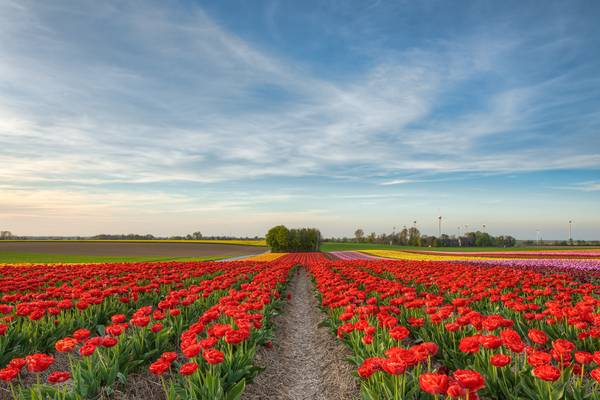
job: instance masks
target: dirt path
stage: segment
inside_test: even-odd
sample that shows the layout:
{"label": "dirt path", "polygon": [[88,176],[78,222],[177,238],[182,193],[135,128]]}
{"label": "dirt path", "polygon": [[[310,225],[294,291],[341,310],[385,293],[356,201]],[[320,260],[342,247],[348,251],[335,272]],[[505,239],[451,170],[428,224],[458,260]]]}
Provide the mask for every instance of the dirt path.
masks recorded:
{"label": "dirt path", "polygon": [[274,319],[275,337],[272,349],[260,349],[257,353],[257,364],[267,368],[258,375],[253,384],[247,386],[242,400],[263,400],[270,399],[293,400],[328,400],[332,399],[341,400],[357,399],[360,391],[353,375],[353,368],[345,359],[349,354],[347,350],[330,332],[327,328],[319,328],[318,325],[325,317],[318,307],[318,302],[313,292],[313,285],[304,269],[298,269],[291,282],[288,293],[292,293],[292,298],[286,305],[282,314]]}

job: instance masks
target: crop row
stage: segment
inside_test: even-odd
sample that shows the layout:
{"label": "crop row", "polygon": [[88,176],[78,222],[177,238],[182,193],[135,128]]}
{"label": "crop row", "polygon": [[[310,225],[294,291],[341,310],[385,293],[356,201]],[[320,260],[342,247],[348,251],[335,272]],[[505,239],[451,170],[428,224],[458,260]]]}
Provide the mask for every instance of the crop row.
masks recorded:
{"label": "crop row", "polygon": [[279,304],[289,273],[295,262],[292,258],[267,264],[263,262],[117,264],[43,267],[6,267],[0,269],[0,312],[4,315],[0,330],[0,379],[8,382],[14,398],[41,398],[76,399],[110,395],[118,388],[125,390],[128,378],[132,373],[147,370],[162,382],[167,398],[206,399],[238,399],[246,383],[257,371],[252,364],[256,346],[268,343],[270,335],[269,319]]}
{"label": "crop row", "polygon": [[446,262],[374,261],[353,260],[312,262],[308,267],[313,275],[332,329],[350,348],[360,377],[363,397],[367,399],[425,399],[442,397],[475,399],[479,396],[490,399],[599,399],[598,382],[600,378],[600,352],[596,351],[600,341],[599,287],[577,280],[568,274],[543,273],[536,271],[499,266],[489,267]]}

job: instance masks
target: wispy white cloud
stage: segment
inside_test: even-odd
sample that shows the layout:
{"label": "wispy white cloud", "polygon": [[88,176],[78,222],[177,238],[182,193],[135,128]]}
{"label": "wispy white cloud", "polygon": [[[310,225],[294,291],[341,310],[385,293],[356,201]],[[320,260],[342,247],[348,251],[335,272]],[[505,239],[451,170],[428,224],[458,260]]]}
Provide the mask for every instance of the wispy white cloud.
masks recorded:
{"label": "wispy white cloud", "polygon": [[384,186],[395,185],[400,185],[409,183],[413,182],[412,180],[404,179],[395,179],[393,180],[385,181],[380,183],[380,185]]}
{"label": "wispy white cloud", "polygon": [[595,192],[600,191],[600,181],[587,181],[575,183],[571,185],[559,186],[553,187],[553,189],[566,190],[574,191],[591,192]]}

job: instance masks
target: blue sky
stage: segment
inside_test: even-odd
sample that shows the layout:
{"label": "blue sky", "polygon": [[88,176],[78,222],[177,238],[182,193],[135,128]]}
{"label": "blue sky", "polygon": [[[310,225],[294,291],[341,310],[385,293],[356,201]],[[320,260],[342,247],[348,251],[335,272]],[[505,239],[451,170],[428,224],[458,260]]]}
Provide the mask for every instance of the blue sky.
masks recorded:
{"label": "blue sky", "polygon": [[130,1],[40,1],[8,0],[0,4],[0,225],[16,234],[93,234],[103,232],[177,234],[200,230],[206,234],[261,235],[274,223],[319,227],[325,235],[351,235],[357,227],[380,233],[416,220],[424,233],[436,233],[436,215],[444,215],[444,232],[455,233],[458,227],[487,225],[489,232],[533,239],[539,229],[543,238],[567,238],[569,218],[574,221],[574,238],[600,238],[600,32],[600,3],[595,1],[461,2],[433,1]]}

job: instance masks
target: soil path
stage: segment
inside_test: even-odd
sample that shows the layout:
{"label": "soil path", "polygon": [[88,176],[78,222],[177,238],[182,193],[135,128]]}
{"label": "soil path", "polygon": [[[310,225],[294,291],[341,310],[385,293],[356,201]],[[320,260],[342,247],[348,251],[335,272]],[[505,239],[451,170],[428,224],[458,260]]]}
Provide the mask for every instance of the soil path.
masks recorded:
{"label": "soil path", "polygon": [[242,398],[244,400],[264,400],[268,399],[289,400],[306,400],[310,399],[321,400],[345,400],[356,399],[360,396],[358,386],[353,374],[353,368],[346,360],[349,351],[324,327],[319,329],[318,325],[325,317],[318,307],[318,302],[313,291],[313,285],[305,269],[298,269],[291,281],[288,292],[293,296],[287,303],[282,313],[274,319],[275,338],[272,349],[261,348],[257,353],[256,363],[267,368],[257,376],[253,384],[248,385]]}

